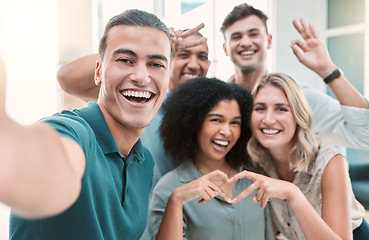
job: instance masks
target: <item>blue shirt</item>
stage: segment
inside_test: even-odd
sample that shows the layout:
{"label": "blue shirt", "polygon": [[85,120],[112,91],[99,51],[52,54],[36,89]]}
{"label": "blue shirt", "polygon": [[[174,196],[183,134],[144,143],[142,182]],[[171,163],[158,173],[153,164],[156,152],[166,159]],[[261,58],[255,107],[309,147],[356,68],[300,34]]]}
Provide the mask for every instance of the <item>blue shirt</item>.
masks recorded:
{"label": "blue shirt", "polygon": [[[200,239],[238,240],[245,239],[274,239],[274,235],[269,214],[269,209],[264,210],[260,208],[260,204],[252,202],[253,193],[236,204],[229,204],[218,196],[214,198],[206,204],[198,204],[198,198],[184,204],[183,209],[183,238],[193,240]],[[151,221],[154,238],[158,232],[168,199],[173,190],[202,176],[202,175],[197,169],[191,161],[186,161],[177,168],[168,173],[161,178],[154,189],[150,203]],[[242,179],[236,182],[234,190],[234,196],[238,195],[253,182],[247,179]]]}
{"label": "blue shirt", "polygon": [[[152,156],[155,164],[154,167],[153,181],[152,190],[160,178],[166,173],[174,169],[178,164],[172,160],[171,155],[167,154],[163,146],[163,142],[160,136],[160,128],[164,115],[164,111],[162,105],[154,118],[146,128],[140,138],[144,146],[148,149]],[[167,98],[170,93],[169,89],[163,102],[164,105]]]}
{"label": "blue shirt", "polygon": [[135,144],[128,157],[122,155],[107,125],[98,105],[90,102],[87,107],[79,110],[61,112],[43,120],[57,130],[61,136],[69,138],[77,142],[83,150],[86,158],[86,166],[82,181],[82,188],[78,200],[66,211],[56,216],[37,220],[26,220],[11,214],[10,225],[10,239],[43,239],[52,240],[110,239],[139,239],[144,230],[146,225],[149,194],[152,180],[153,162],[150,154],[142,145],[140,140]]}

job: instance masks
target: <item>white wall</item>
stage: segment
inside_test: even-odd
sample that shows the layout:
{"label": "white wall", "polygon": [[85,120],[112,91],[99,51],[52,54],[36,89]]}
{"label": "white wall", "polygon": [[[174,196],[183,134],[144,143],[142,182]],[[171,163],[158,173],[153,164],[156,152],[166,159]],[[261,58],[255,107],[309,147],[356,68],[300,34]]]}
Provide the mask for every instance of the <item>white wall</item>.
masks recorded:
{"label": "white wall", "polygon": [[0,203],[0,240],[4,240],[8,239],[8,231],[9,219],[10,209],[6,206]]}
{"label": "white wall", "polygon": [[41,117],[54,112],[56,108],[56,97],[55,92],[56,86],[55,75],[57,64],[56,1],[44,0],[36,0],[32,1],[22,0],[16,1],[1,1],[0,4],[0,51],[3,58],[7,74],[7,103],[6,107],[9,115],[17,120],[21,123],[32,123]]}
{"label": "white wall", "polygon": [[[57,51],[56,0],[18,0],[16,1],[0,1],[0,53],[4,61],[7,74],[7,82],[6,109],[9,115],[22,124],[30,124],[47,115],[54,113],[57,105],[56,90],[56,80],[55,75],[57,64]],[[8,239],[8,223],[9,209],[0,203],[0,240]]]}
{"label": "white wall", "polygon": [[291,40],[301,38],[291,23],[293,19],[297,19],[304,18],[307,23],[312,23],[321,35],[324,33],[325,25],[325,19],[326,13],[324,5],[321,0],[275,0],[270,2],[275,6],[273,6],[271,23],[273,26],[274,31],[272,32],[273,38],[273,43],[275,67],[275,71],[283,72],[291,76],[297,81],[307,84],[319,90],[325,91],[326,87],[320,77],[297,61],[298,60],[293,53],[291,48],[289,47]]}

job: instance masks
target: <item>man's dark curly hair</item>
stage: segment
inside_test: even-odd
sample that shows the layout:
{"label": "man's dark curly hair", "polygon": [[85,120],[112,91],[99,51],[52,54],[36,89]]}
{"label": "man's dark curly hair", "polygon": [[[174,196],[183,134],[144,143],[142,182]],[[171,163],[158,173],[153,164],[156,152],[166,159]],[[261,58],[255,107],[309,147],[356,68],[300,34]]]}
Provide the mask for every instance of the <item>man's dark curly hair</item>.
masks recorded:
{"label": "man's dark curly hair", "polygon": [[199,147],[198,140],[198,132],[201,130],[204,120],[211,109],[217,105],[221,100],[236,100],[240,108],[241,118],[241,134],[239,139],[233,148],[226,154],[226,159],[232,167],[237,168],[246,163],[249,159],[246,149],[246,145],[251,135],[250,125],[249,123],[253,105],[252,96],[249,90],[241,86],[234,83],[227,83],[216,78],[199,77],[180,84],[174,89],[168,97],[163,107],[165,113],[160,130],[160,132],[166,152],[172,155],[175,161],[180,162],[184,160],[193,159]]}

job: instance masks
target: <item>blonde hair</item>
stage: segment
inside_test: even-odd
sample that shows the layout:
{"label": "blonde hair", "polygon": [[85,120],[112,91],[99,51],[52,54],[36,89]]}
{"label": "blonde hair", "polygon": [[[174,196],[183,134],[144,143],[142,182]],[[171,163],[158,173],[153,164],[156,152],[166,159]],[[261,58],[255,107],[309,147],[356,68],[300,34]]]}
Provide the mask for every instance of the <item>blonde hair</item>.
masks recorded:
{"label": "blonde hair", "polygon": [[[253,97],[255,97],[264,86],[272,86],[280,88],[285,94],[289,103],[291,110],[297,124],[294,136],[291,141],[295,142],[289,154],[290,168],[299,171],[306,171],[310,165],[315,159],[319,150],[319,144],[317,139],[311,130],[311,127],[313,122],[311,110],[298,84],[290,77],[281,73],[273,73],[265,76],[258,82],[253,91]],[[247,145],[247,149],[254,163],[258,163],[270,159],[269,151],[258,142],[253,134]]]}

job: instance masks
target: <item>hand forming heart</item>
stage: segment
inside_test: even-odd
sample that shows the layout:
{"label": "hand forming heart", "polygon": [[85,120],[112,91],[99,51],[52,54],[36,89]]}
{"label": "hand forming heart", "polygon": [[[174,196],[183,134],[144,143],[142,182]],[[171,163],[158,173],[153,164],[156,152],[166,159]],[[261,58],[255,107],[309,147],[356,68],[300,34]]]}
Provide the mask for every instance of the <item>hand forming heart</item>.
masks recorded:
{"label": "hand forming heart", "polygon": [[179,187],[173,191],[172,195],[183,204],[196,198],[200,197],[199,203],[201,204],[209,202],[213,198],[218,195],[222,197],[226,201],[231,204],[231,198],[224,193],[221,188],[224,184],[229,182],[228,176],[220,170],[216,170],[209,173],[197,179]]}
{"label": "hand forming heart", "polygon": [[292,196],[293,197],[296,191],[299,191],[297,186],[290,182],[282,180],[271,178],[263,175],[248,171],[244,170],[233,177],[228,182],[234,182],[240,179],[246,178],[254,182],[231,201],[232,203],[236,203],[254,192],[258,190],[257,194],[253,198],[253,202],[261,202],[260,208],[265,208],[266,204],[272,198],[276,198],[289,200]]}

